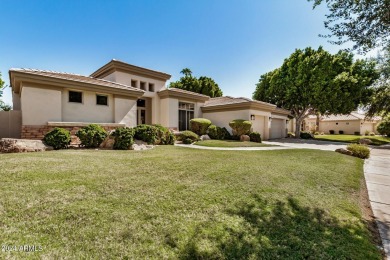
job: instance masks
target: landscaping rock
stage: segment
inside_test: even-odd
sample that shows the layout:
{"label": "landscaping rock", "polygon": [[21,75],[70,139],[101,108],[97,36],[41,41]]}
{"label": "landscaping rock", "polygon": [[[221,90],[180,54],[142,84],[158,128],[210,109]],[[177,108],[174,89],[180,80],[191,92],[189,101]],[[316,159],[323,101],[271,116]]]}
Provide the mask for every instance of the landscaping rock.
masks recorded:
{"label": "landscaping rock", "polygon": [[364,138],[359,140],[359,144],[370,145],[373,143],[372,140]]}
{"label": "landscaping rock", "polygon": [[241,135],[240,137],[240,141],[244,142],[245,141],[250,141],[250,137],[247,135]]}
{"label": "landscaping rock", "polygon": [[206,140],[211,140],[211,138],[207,135],[203,135],[199,138],[203,141]]}
{"label": "landscaping rock", "polygon": [[113,149],[113,148],[115,141],[114,137],[113,137],[110,135],[106,137],[104,141],[100,144],[99,148],[109,149]]}
{"label": "landscaping rock", "polygon": [[141,150],[145,150],[152,149],[156,146],[152,145],[150,145],[143,141],[139,140],[134,140],[134,144],[133,144],[131,149],[134,150],[138,151]]}
{"label": "landscaping rock", "polygon": [[44,144],[42,140],[38,140],[18,139],[6,138],[2,138],[4,139],[0,139],[0,153],[11,153],[32,152],[38,152],[42,151],[53,150],[53,148]]}
{"label": "landscaping rock", "polygon": [[350,151],[346,149],[342,148],[339,148],[334,151],[342,154],[350,155],[351,157],[353,153]]}

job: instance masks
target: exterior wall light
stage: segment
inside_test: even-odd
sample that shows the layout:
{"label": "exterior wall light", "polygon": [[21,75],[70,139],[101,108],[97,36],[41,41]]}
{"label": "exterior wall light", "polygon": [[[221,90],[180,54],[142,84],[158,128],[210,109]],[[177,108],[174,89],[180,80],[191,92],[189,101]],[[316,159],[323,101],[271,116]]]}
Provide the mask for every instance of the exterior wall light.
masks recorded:
{"label": "exterior wall light", "polygon": [[253,122],[255,119],[255,115],[252,114],[250,117]]}

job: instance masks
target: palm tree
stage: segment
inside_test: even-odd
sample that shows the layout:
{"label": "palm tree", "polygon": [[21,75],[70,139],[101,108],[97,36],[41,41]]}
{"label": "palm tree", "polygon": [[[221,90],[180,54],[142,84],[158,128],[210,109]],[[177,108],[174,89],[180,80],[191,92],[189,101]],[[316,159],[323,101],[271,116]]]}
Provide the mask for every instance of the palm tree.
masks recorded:
{"label": "palm tree", "polygon": [[187,77],[191,77],[192,75],[192,71],[188,68],[184,68],[180,73],[185,75]]}

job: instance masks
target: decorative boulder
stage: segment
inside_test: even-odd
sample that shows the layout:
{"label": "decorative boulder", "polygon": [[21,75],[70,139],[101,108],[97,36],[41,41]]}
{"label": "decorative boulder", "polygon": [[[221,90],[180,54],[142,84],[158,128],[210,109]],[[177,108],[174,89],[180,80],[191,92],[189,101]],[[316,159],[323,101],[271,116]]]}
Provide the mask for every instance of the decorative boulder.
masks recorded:
{"label": "decorative boulder", "polygon": [[249,142],[250,141],[250,137],[247,135],[241,135],[240,137],[240,141],[243,142],[248,141]]}
{"label": "decorative boulder", "polygon": [[353,156],[351,155],[354,154],[350,151],[346,149],[342,148],[339,148],[334,151],[342,154]]}
{"label": "decorative boulder", "polygon": [[8,138],[2,138],[4,139],[0,139],[0,153],[11,153],[32,152],[38,152],[42,151],[53,150],[53,147],[45,145],[41,140],[16,139]]}
{"label": "decorative boulder", "polygon": [[114,136],[113,138],[110,134],[109,137],[108,135],[100,145],[99,148],[109,149],[113,149],[113,148],[115,141]]}
{"label": "decorative boulder", "polygon": [[207,135],[203,135],[199,138],[203,141],[206,140],[211,140],[211,138]]}
{"label": "decorative boulder", "polygon": [[364,138],[359,140],[359,144],[370,145],[373,143],[372,140]]}

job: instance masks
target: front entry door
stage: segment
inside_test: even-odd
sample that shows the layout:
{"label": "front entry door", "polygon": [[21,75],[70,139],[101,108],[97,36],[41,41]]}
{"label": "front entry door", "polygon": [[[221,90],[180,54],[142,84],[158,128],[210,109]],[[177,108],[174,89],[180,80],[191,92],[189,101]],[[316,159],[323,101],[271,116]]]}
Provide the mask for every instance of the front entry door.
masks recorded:
{"label": "front entry door", "polygon": [[142,107],[138,107],[137,110],[137,125],[144,124],[146,124],[146,109]]}

